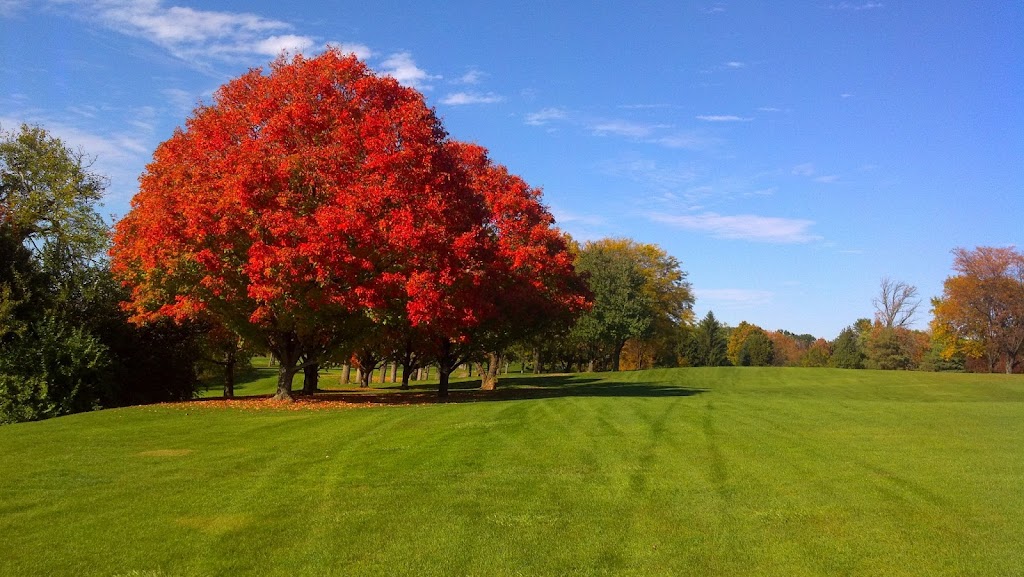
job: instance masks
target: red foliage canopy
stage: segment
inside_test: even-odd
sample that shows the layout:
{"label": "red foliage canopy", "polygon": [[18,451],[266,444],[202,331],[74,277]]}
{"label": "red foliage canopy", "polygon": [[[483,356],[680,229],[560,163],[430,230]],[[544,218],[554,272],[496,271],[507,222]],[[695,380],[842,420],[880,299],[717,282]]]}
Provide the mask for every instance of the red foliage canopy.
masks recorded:
{"label": "red foliage canopy", "polygon": [[465,337],[468,329],[509,314],[508,302],[522,302],[516,313],[548,304],[562,310],[577,309],[584,298],[572,289],[572,261],[537,192],[487,159],[483,148],[449,142],[439,121],[418,92],[372,72],[354,57],[331,51],[314,58],[278,59],[267,74],[257,68],[219,88],[212,104],[198,107],[186,124],[158,148],[142,179],[130,212],[116,227],[111,255],[113,271],[133,290],[127,306],[139,322],[161,317],[183,318],[207,311],[238,332],[264,342],[282,361],[282,371],[291,370],[305,340],[323,345],[326,333],[356,317],[367,321],[415,326],[454,343]]}
{"label": "red foliage canopy", "polygon": [[554,218],[541,202],[541,190],[531,187],[519,177],[509,173],[506,167],[492,162],[484,148],[477,145],[455,142],[449,146],[460,160],[463,171],[469,175],[469,185],[484,198],[489,210],[487,226],[497,243],[496,259],[490,268],[496,289],[491,297],[504,330],[529,331],[556,320],[566,320],[589,307],[589,293],[584,282],[575,272],[573,255],[567,249],[567,237],[554,226]]}
{"label": "red foliage canopy", "polygon": [[206,307],[244,312],[250,322],[263,325],[334,306],[347,310],[378,307],[404,289],[406,268],[422,254],[449,247],[454,257],[473,251],[481,236],[472,225],[483,218],[484,206],[453,179],[442,157],[445,132],[418,92],[374,75],[355,58],[330,51],[316,58],[274,62],[269,76],[256,69],[220,88],[211,106],[200,107],[181,129],[157,149],[127,216],[115,229],[114,269],[134,286],[132,305],[140,320],[156,315],[183,316]]}

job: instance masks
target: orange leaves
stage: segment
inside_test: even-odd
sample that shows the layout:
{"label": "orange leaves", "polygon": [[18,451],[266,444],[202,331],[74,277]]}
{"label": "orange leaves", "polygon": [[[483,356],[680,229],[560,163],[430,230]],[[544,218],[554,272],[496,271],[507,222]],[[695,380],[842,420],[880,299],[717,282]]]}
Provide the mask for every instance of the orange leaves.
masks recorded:
{"label": "orange leaves", "polygon": [[978,247],[971,251],[961,248],[955,249],[953,269],[961,274],[946,279],[942,297],[933,300],[933,329],[943,341],[945,357],[951,356],[958,350],[972,357],[987,357],[989,370],[993,370],[998,359],[1002,358],[1006,372],[1012,372],[1024,345],[1024,255],[1011,248],[993,247]]}
{"label": "orange leaves", "polygon": [[265,397],[242,397],[235,399],[215,399],[163,404],[162,406],[183,410],[215,409],[226,410],[258,411],[275,410],[301,411],[316,410],[335,410],[379,406],[379,403],[367,402],[355,402],[338,399],[327,399],[307,397],[300,397],[292,401],[281,400]]}

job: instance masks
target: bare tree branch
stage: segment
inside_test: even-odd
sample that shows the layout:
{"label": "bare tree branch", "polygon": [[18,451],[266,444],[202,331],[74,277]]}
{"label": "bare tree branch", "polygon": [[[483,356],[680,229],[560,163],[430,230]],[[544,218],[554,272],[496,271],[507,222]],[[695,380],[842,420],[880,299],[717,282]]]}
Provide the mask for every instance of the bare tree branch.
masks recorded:
{"label": "bare tree branch", "polygon": [[901,281],[895,281],[885,276],[881,281],[879,295],[872,300],[873,304],[876,310],[875,319],[887,328],[905,327],[912,323],[921,302],[917,291],[917,287]]}

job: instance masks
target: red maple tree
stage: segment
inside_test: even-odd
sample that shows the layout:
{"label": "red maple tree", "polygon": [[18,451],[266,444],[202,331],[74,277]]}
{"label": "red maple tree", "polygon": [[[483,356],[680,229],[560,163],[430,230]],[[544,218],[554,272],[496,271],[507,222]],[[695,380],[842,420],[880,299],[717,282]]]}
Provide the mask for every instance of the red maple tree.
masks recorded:
{"label": "red maple tree", "polygon": [[130,213],[116,225],[111,269],[132,291],[127,307],[138,321],[211,315],[250,342],[262,345],[281,361],[276,398],[290,399],[293,376],[305,365],[313,367],[332,350],[353,351],[376,339],[434,344],[425,354],[441,364],[442,396],[455,362],[472,347],[495,346],[527,329],[580,310],[587,302],[561,234],[540,201],[540,192],[491,162],[481,147],[452,142],[419,92],[373,73],[355,58],[332,50],[313,58],[277,59],[268,73],[255,69],[219,88],[211,104],[197,108],[184,126],[158,147],[142,178]]}
{"label": "red maple tree", "polygon": [[446,392],[448,374],[475,354],[487,354],[489,371],[483,378],[483,388],[495,387],[499,352],[514,341],[559,325],[570,326],[576,315],[590,306],[590,295],[584,282],[576,273],[565,235],[554,226],[554,218],[541,202],[541,192],[490,159],[486,149],[478,145],[452,141],[447,149],[457,160],[469,188],[483,199],[488,209],[484,226],[490,240],[487,268],[478,280],[479,289],[465,293],[454,291],[447,296],[454,299],[471,298],[477,314],[472,323],[454,323],[446,325],[447,331],[434,331],[432,356],[439,366],[441,396]]}
{"label": "red maple tree", "polygon": [[[257,68],[219,88],[211,104],[197,108],[184,127],[159,146],[142,177],[129,214],[117,224],[111,253],[113,270],[133,290],[128,306],[139,322],[166,316],[182,319],[206,310],[237,332],[264,345],[281,361],[277,397],[288,398],[304,342],[320,342],[349,316],[372,316],[396,299],[409,297],[409,310],[419,318],[439,315],[450,321],[459,315],[433,309],[433,287],[455,268],[451,261],[471,255],[485,235],[475,224],[483,220],[486,206],[452,174],[444,152],[445,132],[418,92],[375,74],[355,58],[332,50],[314,58],[278,59],[267,74]],[[440,253],[448,256],[431,259],[432,268],[422,267],[423,255]]]}

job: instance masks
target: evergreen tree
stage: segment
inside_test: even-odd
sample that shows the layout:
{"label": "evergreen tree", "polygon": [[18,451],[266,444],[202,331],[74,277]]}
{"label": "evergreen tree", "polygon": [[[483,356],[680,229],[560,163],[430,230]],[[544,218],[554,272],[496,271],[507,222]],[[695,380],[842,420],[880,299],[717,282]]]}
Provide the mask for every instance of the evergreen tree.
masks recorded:
{"label": "evergreen tree", "polygon": [[730,364],[727,356],[727,341],[724,327],[715,317],[711,311],[700,321],[692,333],[688,356],[691,366],[725,366]]}
{"label": "evergreen tree", "polygon": [[829,362],[830,366],[838,368],[846,368],[855,369],[864,368],[864,353],[861,347],[859,336],[853,327],[847,327],[840,334],[833,343],[833,347],[832,355]]}

